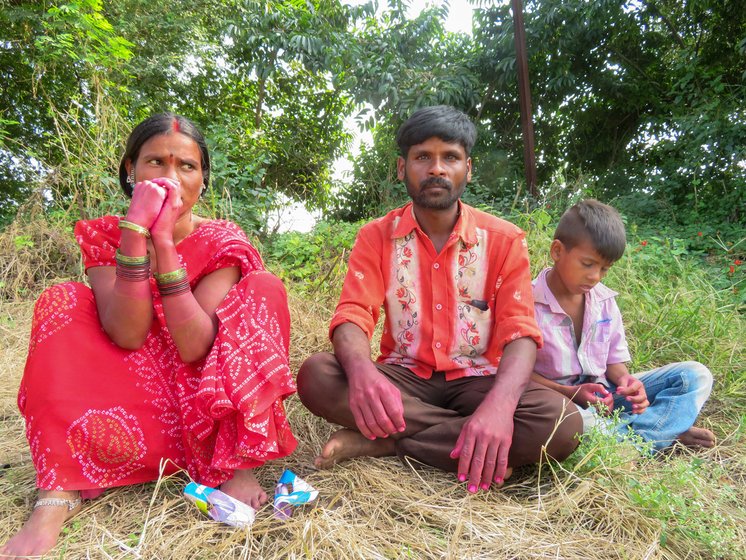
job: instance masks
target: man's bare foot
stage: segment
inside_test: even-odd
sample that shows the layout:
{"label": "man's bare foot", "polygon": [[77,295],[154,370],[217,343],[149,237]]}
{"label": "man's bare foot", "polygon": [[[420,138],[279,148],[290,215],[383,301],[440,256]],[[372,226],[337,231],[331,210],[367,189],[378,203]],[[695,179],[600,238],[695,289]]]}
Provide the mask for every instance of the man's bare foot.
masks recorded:
{"label": "man's bare foot", "polygon": [[258,510],[262,505],[266,503],[268,498],[266,493],[262,488],[251,469],[242,469],[234,471],[234,477],[221,485],[220,490],[234,498],[249,505],[253,508]]}
{"label": "man's bare foot", "polygon": [[[53,548],[57,542],[60,533],[65,521],[79,512],[82,506],[79,504],[71,510],[65,505],[41,505],[33,510],[29,518],[18,533],[13,536],[0,550],[0,558],[25,558],[31,556],[41,556]],[[60,499],[73,501],[78,500],[80,494],[76,491],[50,491],[40,490],[38,496],[40,500],[49,499]]]}
{"label": "man's bare foot", "polygon": [[507,480],[512,476],[513,472],[513,468],[509,466],[506,469],[505,474],[503,478],[503,482],[499,483],[493,483],[494,487],[498,488],[498,489],[502,487]]}
{"label": "man's bare foot", "polygon": [[390,438],[378,438],[374,440],[369,440],[360,433],[354,430],[343,428],[334,433],[322,448],[321,452],[314,460],[315,466],[320,469],[328,469],[338,462],[348,459],[361,456],[378,457],[395,455],[395,441]]}
{"label": "man's bare foot", "polygon": [[703,428],[691,427],[690,429],[678,436],[677,441],[688,447],[701,447],[710,448],[714,446],[716,442],[716,438],[713,432]]}

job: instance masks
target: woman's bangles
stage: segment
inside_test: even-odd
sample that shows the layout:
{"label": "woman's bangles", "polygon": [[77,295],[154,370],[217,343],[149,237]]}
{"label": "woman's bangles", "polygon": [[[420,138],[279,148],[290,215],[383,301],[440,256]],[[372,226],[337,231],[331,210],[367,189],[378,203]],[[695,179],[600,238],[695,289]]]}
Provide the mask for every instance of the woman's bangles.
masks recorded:
{"label": "woman's bangles", "polygon": [[137,256],[128,256],[124,255],[117,249],[115,254],[116,264],[116,276],[123,280],[133,282],[147,280],[150,278],[150,259],[149,255]]}
{"label": "woman's bangles", "polygon": [[[128,256],[124,255],[117,249],[115,254],[116,264],[116,276],[122,280],[135,282],[149,279],[151,270],[150,265],[150,259],[149,255],[139,256]],[[190,291],[190,286],[185,268],[181,268],[162,274],[154,274],[160,294],[163,297],[174,295],[179,295]]]}
{"label": "woman's bangles", "polygon": [[190,291],[190,285],[187,277],[187,273],[184,268],[180,268],[173,271],[161,274],[154,274],[161,297],[164,297],[174,295],[179,295]]}
{"label": "woman's bangles", "polygon": [[120,219],[118,226],[121,229],[128,229],[135,232],[140,234],[147,238],[151,237],[150,231],[147,228],[126,220]]}

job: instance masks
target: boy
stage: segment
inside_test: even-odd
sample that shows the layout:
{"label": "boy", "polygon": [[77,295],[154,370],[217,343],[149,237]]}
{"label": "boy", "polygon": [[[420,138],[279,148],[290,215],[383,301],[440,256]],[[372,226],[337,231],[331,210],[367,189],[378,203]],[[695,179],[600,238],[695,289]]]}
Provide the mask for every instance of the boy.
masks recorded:
{"label": "boy", "polygon": [[677,440],[688,446],[712,447],[716,443],[712,431],[692,426],[712,387],[712,375],[704,365],[694,361],[671,364],[632,376],[625,365],[630,359],[620,312],[615,301],[616,293],[599,282],[622,255],[626,245],[625,229],[620,216],[614,208],[594,200],[584,200],[573,206],[561,217],[549,252],[555,266],[543,270],[533,282],[536,318],[544,339],[544,345],[538,352],[532,379],[561,393],[579,406],[585,432],[597,421],[590,405],[601,406],[604,411],[622,408],[620,431],[634,430],[657,451],[670,446]]}

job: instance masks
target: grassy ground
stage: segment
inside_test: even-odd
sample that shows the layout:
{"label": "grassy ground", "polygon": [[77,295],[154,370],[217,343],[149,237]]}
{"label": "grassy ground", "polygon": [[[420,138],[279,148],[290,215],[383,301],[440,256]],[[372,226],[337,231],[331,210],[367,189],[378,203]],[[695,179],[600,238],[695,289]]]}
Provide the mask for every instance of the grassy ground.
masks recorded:
{"label": "grassy ground", "polygon": [[[308,414],[294,396],[289,402],[289,417],[301,444],[292,457],[258,470],[259,480],[270,490],[284,467],[292,469],[321,491],[316,505],[301,507],[287,523],[274,519],[270,507],[262,509],[250,531],[233,530],[211,522],[183,500],[184,475],[149,484],[110,491],[88,505],[70,522],[52,558],[499,558],[634,559],[746,558],[746,446],[744,439],[746,360],[744,319],[725,298],[709,286],[695,266],[663,254],[651,260],[632,250],[612,271],[607,284],[626,294],[620,298],[637,370],[686,357],[709,364],[716,378],[714,393],[703,412],[700,424],[715,431],[720,441],[716,449],[698,452],[681,449],[654,459],[644,459],[632,448],[594,433],[564,465],[546,464],[517,471],[502,490],[471,495],[448,474],[402,464],[394,458],[355,460],[320,473],[312,468],[312,459],[333,428]],[[38,260],[41,245],[48,260],[67,253],[67,241],[36,233],[13,230],[0,233],[0,283],[7,299],[0,303],[0,464],[0,542],[19,530],[35,498],[34,472],[14,398],[24,363],[32,309],[31,296],[57,276],[75,277],[79,272],[75,265],[46,269],[28,265]],[[301,286],[291,286],[292,335],[291,359],[294,372],[307,355],[328,348],[326,329],[335,296],[331,293],[304,297]],[[546,263],[547,228],[532,227],[529,239],[535,271]],[[25,277],[23,287],[13,281]],[[16,241],[25,234],[31,241]]]}

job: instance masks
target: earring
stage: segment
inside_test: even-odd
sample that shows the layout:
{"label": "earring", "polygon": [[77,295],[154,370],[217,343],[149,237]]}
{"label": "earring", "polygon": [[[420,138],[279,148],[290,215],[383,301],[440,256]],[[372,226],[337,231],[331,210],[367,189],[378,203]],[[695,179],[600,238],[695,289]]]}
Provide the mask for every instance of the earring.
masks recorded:
{"label": "earring", "polygon": [[134,185],[135,183],[135,176],[134,169],[132,169],[126,180],[127,183],[131,185]]}
{"label": "earring", "polygon": [[205,192],[204,191],[207,187],[204,183],[204,181],[201,186],[201,192]]}

